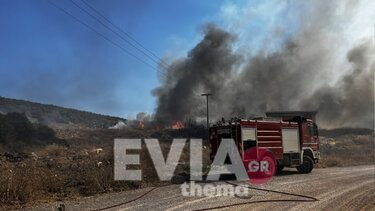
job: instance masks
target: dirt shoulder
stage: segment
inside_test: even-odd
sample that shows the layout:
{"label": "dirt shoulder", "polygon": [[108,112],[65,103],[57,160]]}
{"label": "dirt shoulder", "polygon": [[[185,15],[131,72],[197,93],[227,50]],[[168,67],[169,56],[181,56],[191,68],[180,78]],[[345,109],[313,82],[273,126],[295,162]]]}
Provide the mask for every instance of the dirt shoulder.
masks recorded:
{"label": "dirt shoulder", "polygon": [[[94,210],[98,209],[111,210],[196,210],[204,208],[213,208],[219,206],[228,206],[221,209],[250,210],[262,210],[266,209],[279,210],[305,210],[309,209],[326,210],[358,210],[362,209],[369,210],[375,208],[374,194],[375,190],[375,181],[374,177],[375,169],[375,165],[367,166],[343,167],[337,167],[321,169],[314,169],[312,173],[308,174],[299,174],[293,169],[287,169],[280,175],[273,178],[272,181],[259,187],[266,189],[315,197],[317,201],[302,202],[297,200],[307,200],[306,198],[277,193],[273,193],[265,191],[252,190],[253,197],[249,199],[234,197],[225,197],[221,196],[213,197],[183,197],[181,194],[180,185],[172,185],[155,189],[149,188],[144,188],[132,191],[127,191],[98,195],[72,200],[66,200],[59,202],[65,205],[67,210]],[[57,206],[56,202],[32,207],[24,210],[52,210]],[[284,201],[272,202],[269,200],[295,200],[297,201]],[[242,185],[248,185],[245,183],[239,183]],[[129,203],[126,202],[137,199]],[[215,184],[223,183],[222,181]]]}

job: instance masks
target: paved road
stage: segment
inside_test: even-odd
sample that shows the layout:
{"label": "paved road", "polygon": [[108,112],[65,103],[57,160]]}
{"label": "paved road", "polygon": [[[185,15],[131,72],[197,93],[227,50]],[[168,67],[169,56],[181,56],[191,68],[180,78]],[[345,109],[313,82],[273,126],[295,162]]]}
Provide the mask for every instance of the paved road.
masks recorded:
{"label": "paved road", "polygon": [[[147,188],[134,191],[128,191],[117,193],[112,193],[89,197],[71,201],[64,202],[67,210],[92,210],[115,206],[106,210],[196,210],[208,208],[221,207],[226,210],[291,210],[375,210],[375,166],[363,166],[336,168],[314,169],[312,173],[306,175],[297,173],[294,169],[286,169],[282,175],[276,176],[268,184],[256,187],[275,191],[293,193],[313,197],[318,200],[299,196],[294,196],[281,193],[256,190],[249,190],[252,197],[248,198],[230,197],[217,196],[211,197],[182,197],[181,192],[180,185],[172,185],[155,189]],[[32,208],[34,210],[52,210],[55,204]],[[132,202],[118,206],[117,205],[139,197],[144,196]],[[228,184],[223,181],[214,184]],[[242,185],[246,185],[246,183],[232,182]]]}

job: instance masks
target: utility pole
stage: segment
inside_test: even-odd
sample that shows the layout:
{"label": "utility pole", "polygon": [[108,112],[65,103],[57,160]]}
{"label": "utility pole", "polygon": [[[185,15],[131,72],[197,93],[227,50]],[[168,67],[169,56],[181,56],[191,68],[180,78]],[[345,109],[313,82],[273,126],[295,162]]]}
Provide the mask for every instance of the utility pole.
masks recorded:
{"label": "utility pole", "polygon": [[207,113],[206,111],[207,115],[207,132],[208,130],[207,135],[208,133],[207,137],[207,141],[209,141],[210,134],[209,133],[209,96],[213,95],[210,93],[204,93],[202,94],[201,95],[201,96],[205,96],[206,98],[206,105]]}

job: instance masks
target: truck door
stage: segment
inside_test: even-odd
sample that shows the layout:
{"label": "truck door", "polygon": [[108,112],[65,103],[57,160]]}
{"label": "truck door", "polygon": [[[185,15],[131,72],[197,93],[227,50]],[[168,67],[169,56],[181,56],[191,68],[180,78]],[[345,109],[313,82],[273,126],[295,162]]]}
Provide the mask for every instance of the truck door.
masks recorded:
{"label": "truck door", "polygon": [[309,123],[307,124],[308,132],[308,136],[309,136],[307,140],[305,145],[309,146],[310,147],[314,150],[317,150],[319,148],[319,144],[318,129],[316,124],[314,123]]}

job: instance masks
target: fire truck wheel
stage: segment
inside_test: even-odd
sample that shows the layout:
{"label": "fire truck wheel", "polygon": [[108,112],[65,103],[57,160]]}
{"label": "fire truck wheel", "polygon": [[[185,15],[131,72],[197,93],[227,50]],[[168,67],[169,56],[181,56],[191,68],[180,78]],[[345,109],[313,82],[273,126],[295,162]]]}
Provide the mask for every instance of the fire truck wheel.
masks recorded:
{"label": "fire truck wheel", "polygon": [[303,156],[303,164],[297,167],[298,172],[303,173],[310,173],[312,171],[314,162],[313,163],[313,159],[309,156],[305,156],[307,155]]}
{"label": "fire truck wheel", "polygon": [[285,165],[278,164],[277,167],[277,173],[279,173],[283,170],[284,166]]}

